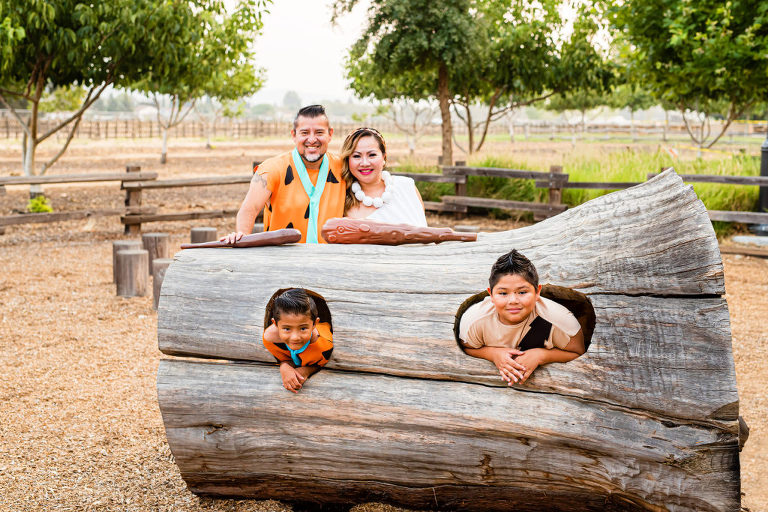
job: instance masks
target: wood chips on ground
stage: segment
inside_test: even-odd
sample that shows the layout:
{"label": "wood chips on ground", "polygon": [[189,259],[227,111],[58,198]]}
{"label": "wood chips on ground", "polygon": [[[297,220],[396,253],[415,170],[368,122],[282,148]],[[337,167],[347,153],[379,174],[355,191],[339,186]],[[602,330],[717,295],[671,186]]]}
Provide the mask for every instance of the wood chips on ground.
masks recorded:
{"label": "wood chips on ground", "polygon": [[[159,358],[152,297],[117,298],[112,280],[112,240],[123,239],[122,228],[116,216],[44,225],[11,226],[0,238],[0,341],[4,359],[0,388],[0,511],[273,511],[290,510],[290,506],[274,501],[200,499],[186,489],[167,444],[154,386]],[[768,259],[725,254],[726,296],[730,310],[740,409],[752,432],[741,456],[743,506],[754,512],[768,511],[768,299]],[[193,188],[145,193],[145,203],[172,211],[181,209],[237,207],[247,187],[230,186],[217,188]],[[117,185],[46,188],[57,211],[121,206],[122,196]],[[202,158],[219,170],[215,174],[232,174],[255,158],[239,147],[229,147],[215,158],[201,149],[201,154],[176,148],[180,155],[164,176],[205,175],[203,171],[186,173]],[[80,148],[80,156],[94,172],[115,171],[114,163],[103,167],[97,157],[140,160],[149,171],[158,168],[150,155],[131,145],[122,157],[114,157],[114,149],[98,146],[95,156]],[[233,228],[233,218],[208,221],[161,223],[144,226],[146,231],[171,232],[173,248],[188,240],[191,225],[215,226],[221,234]],[[432,225],[481,224],[484,229],[513,229],[516,223],[474,218],[458,221],[445,217],[430,217]],[[0,215],[8,215],[26,196],[26,190],[10,188],[0,199]],[[0,147],[0,175],[6,175],[15,150]],[[389,512],[399,509],[377,504],[358,504],[356,512]],[[68,173],[85,172],[70,160],[63,166]]]}

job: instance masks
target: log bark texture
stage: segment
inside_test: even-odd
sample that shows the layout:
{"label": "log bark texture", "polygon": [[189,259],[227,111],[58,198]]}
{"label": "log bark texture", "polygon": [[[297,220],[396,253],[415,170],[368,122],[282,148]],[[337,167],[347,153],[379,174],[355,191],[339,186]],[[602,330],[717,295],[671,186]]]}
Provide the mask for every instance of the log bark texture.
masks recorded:
{"label": "log bark texture", "polygon": [[167,269],[173,261],[171,258],[155,258],[152,263],[153,273],[152,271],[153,279],[152,277],[153,291],[153,309],[157,310],[162,286]]}
{"label": "log bark texture", "polygon": [[[218,362],[163,360],[158,373],[158,394],[169,443],[185,480],[195,493],[320,502],[385,501],[413,508],[528,510],[738,510],[740,502],[738,447],[738,404],[721,258],[705,207],[674,172],[668,171],[645,184],[602,197],[528,228],[498,233],[480,233],[476,242],[393,246],[319,244],[261,248],[242,251],[183,251],[167,271],[158,316],[158,344],[165,354],[213,359]],[[572,362],[541,367],[525,385],[506,388],[492,363],[464,355],[453,336],[454,316],[462,301],[485,288],[493,261],[514,247],[534,261],[542,282],[574,288],[591,298],[597,320],[589,352]],[[260,341],[265,303],[277,288],[302,286],[323,295],[333,315],[335,349],[331,360],[296,396],[282,388],[278,370]]]}

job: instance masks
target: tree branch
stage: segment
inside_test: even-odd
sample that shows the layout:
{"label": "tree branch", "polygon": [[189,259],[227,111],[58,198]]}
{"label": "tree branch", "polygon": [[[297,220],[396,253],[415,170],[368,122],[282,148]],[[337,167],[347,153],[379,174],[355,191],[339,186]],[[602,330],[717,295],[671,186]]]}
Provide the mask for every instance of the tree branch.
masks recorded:
{"label": "tree branch", "polygon": [[73,121],[81,119],[85,111],[99,98],[102,93],[112,82],[111,79],[104,83],[94,96],[94,90],[96,90],[96,86],[92,87],[89,91],[83,103],[78,111],[57,126],[53,128],[37,139],[36,144],[39,144],[60,130]]}
{"label": "tree branch", "polygon": [[153,102],[155,103],[157,120],[159,125],[164,129],[168,130],[169,126],[164,123],[160,112],[160,105],[158,100],[157,99],[157,94],[153,92]]}
{"label": "tree branch", "polygon": [[689,123],[686,117],[685,112],[681,107],[681,112],[684,123],[685,126],[688,133],[691,138],[696,144],[700,144],[696,137],[693,133],[689,125]]}
{"label": "tree branch", "polygon": [[44,175],[47,170],[55,164],[58,159],[62,156],[68,147],[74,136],[80,123],[82,120],[82,115],[75,120],[67,139],[64,144],[60,151],[52,158],[44,164],[41,170],[40,175]]}
{"label": "tree branch", "polygon": [[726,123],[721,131],[710,144],[706,146],[707,149],[711,148],[725,133],[734,120],[741,116],[747,110],[755,103],[753,101],[746,104],[739,110],[735,112],[733,104],[731,104],[730,109],[729,115]]}
{"label": "tree branch", "polygon": [[31,136],[31,132],[29,127],[21,118],[16,109],[11,106],[6,100],[0,92],[0,100],[10,111],[14,117],[21,126],[24,132],[25,136]]}

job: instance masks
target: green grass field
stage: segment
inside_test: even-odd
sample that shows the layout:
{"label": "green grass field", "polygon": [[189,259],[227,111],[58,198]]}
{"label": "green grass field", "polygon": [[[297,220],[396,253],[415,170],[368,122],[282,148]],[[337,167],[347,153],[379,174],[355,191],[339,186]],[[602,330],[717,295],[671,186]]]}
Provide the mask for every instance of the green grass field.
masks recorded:
{"label": "green grass field", "polygon": [[[672,167],[680,174],[759,176],[760,159],[746,155],[709,155],[707,159],[675,158],[663,150],[653,152],[629,150],[607,151],[603,148],[586,146],[562,159],[563,172],[569,174],[569,182],[644,182],[649,172],[657,172],[663,167]],[[525,180],[471,176],[468,180],[468,194],[473,196],[523,201],[547,201],[547,189],[536,189],[533,180]],[[709,210],[758,211],[758,187],[720,184],[693,184],[694,190]],[[549,171],[548,159],[535,154],[497,155],[468,159],[468,165],[479,167],[493,167],[542,171]],[[563,193],[563,202],[572,207],[615,190],[565,189]],[[419,188],[425,200],[439,201],[441,196],[454,194],[454,184],[419,183]],[[437,168],[403,162],[398,170],[405,172],[437,172]],[[715,222],[715,229],[720,237],[745,228],[728,223]],[[500,211],[492,211],[491,215],[498,218],[508,214]]]}

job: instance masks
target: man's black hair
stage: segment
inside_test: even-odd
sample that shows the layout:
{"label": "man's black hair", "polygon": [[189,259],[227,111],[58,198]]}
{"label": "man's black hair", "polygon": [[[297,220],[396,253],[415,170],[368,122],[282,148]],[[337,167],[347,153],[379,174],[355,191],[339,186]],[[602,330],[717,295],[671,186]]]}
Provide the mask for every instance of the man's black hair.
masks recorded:
{"label": "man's black hair", "polygon": [[275,299],[272,311],[272,316],[276,322],[279,321],[282,314],[308,315],[313,323],[318,316],[317,308],[313,299],[307,293],[303,288],[293,288],[285,291]]}
{"label": "man's black hair", "polygon": [[315,118],[321,116],[327,116],[323,105],[316,104],[303,107],[298,112],[294,120],[294,132],[297,128],[298,122],[298,118],[300,117]]}
{"label": "man's black hair", "polygon": [[539,280],[537,272],[535,267],[530,260],[514,249],[509,252],[499,257],[492,267],[489,283],[491,291],[501,278],[505,275],[519,275],[536,288],[538,288]]}

